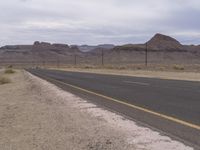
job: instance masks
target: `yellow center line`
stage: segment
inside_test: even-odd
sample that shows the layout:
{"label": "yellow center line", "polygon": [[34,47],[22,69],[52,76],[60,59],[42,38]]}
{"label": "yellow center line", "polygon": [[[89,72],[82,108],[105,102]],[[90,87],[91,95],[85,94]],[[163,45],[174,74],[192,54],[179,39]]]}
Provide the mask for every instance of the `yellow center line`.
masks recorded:
{"label": "yellow center line", "polygon": [[71,87],[85,92],[91,94],[104,98],[108,100],[116,102],[135,109],[148,113],[153,115],[158,116],[165,119],[178,123],[185,126],[199,130],[200,130],[200,126],[198,125],[193,124],[176,118],[174,117],[168,116],[151,110],[138,106],[131,104],[128,103],[120,100],[118,100],[114,98],[103,95],[92,91],[90,91],[80,87],[66,83],[49,77],[44,76],[49,79],[57,82]]}

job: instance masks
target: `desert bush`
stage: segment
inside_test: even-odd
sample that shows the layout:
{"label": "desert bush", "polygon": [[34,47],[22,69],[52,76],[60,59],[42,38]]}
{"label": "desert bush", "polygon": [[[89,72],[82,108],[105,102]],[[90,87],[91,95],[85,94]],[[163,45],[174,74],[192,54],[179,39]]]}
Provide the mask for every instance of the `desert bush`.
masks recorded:
{"label": "desert bush", "polygon": [[142,68],[143,67],[138,67],[140,66],[136,67],[137,70],[141,70]]}
{"label": "desert bush", "polygon": [[8,74],[12,74],[16,72],[12,69],[6,69],[4,73]]}
{"label": "desert bush", "polygon": [[0,77],[0,85],[10,83],[12,81],[8,78],[4,77]]}
{"label": "desert bush", "polygon": [[84,65],[83,68],[86,69],[94,69],[95,67],[96,66],[88,65]]}
{"label": "desert bush", "polygon": [[127,69],[126,68],[125,66],[120,66],[116,69],[123,70]]}
{"label": "desert bush", "polygon": [[117,68],[113,65],[107,65],[103,67],[106,69],[115,69]]}
{"label": "desert bush", "polygon": [[184,70],[184,67],[179,65],[175,65],[174,64],[173,69],[178,70]]}
{"label": "desert bush", "polygon": [[14,66],[10,65],[6,68],[12,68]]}

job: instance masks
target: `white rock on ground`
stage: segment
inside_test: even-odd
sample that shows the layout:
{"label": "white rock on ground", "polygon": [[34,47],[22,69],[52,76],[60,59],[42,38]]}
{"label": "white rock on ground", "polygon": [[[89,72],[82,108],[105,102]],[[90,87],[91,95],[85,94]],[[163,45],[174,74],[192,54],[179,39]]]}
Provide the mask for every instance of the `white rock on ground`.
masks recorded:
{"label": "white rock on ground", "polygon": [[148,128],[138,126],[135,122],[128,120],[121,116],[98,107],[74,95],[62,90],[50,83],[26,72],[19,72],[12,77],[13,83],[0,86],[0,149],[5,150],[89,150],[151,150],[191,150],[192,148],[187,146],[180,142],[173,140],[166,136],[164,136]]}

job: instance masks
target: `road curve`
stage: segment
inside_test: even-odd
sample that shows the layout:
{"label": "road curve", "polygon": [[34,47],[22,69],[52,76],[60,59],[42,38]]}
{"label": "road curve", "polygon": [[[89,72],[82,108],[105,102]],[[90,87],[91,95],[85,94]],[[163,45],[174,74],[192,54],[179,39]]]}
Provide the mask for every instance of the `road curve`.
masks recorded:
{"label": "road curve", "polygon": [[28,69],[29,72],[47,80],[59,86],[65,90],[67,90],[100,105],[125,115],[132,119],[156,129],[162,131],[172,137],[182,141],[198,149],[200,146],[200,82],[169,80],[150,78],[145,78],[114,75],[107,75],[87,73],[74,72],[50,70],[34,69]]}

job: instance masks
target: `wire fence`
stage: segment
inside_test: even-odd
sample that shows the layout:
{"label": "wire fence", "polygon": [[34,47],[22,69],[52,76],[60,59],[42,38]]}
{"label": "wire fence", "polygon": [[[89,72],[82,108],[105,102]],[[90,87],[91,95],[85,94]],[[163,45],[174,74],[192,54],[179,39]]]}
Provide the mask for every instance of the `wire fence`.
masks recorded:
{"label": "wire fence", "polygon": [[11,58],[0,58],[0,67],[4,67],[11,66],[19,68],[26,68],[41,67],[46,68],[50,67],[55,68],[72,67],[70,66],[77,67],[81,66],[90,67],[119,67],[123,68],[130,67],[136,67],[140,66],[141,67],[164,66],[171,65],[171,66],[176,65],[181,65],[190,66],[198,68],[200,64],[200,55],[195,55],[190,53],[170,52],[172,53],[162,52],[152,52],[146,53],[145,51],[135,52],[123,52],[121,51],[113,53],[106,53],[102,52],[94,54],[87,54],[87,53],[83,55],[78,54],[74,54],[69,56],[52,58],[42,57],[44,58],[23,58],[19,59]]}

